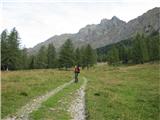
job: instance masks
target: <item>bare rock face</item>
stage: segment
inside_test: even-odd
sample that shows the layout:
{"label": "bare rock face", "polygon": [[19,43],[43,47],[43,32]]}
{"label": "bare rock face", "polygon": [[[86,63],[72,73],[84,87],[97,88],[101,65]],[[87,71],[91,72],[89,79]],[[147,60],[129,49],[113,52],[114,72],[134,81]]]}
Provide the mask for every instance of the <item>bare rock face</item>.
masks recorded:
{"label": "bare rock face", "polygon": [[143,16],[140,16],[128,22],[123,31],[121,31],[121,34],[126,34],[124,35],[123,35],[122,39],[125,39],[136,34],[138,32],[146,34],[149,34],[153,32],[154,31],[159,31],[160,29],[160,8],[156,7],[158,8],[155,8],[151,10],[150,10],[142,15]]}
{"label": "bare rock face", "polygon": [[75,34],[63,34],[59,36],[54,36],[50,38],[44,42],[39,44],[32,48],[28,49],[29,54],[33,54],[35,53],[39,50],[42,45],[46,46],[50,43],[53,43],[56,48],[60,48],[60,47],[67,39],[71,39],[76,47],[79,47],[83,45],[90,44],[94,48],[102,47],[109,44],[115,43],[120,41],[131,37],[135,35],[137,32],[142,33],[149,35],[150,34],[154,31],[159,31],[160,33],[160,7],[156,7],[148,11],[142,15],[132,20],[127,23],[114,16],[110,19],[102,19],[100,23],[101,24],[96,24],[88,25],[85,27],[79,30],[79,32]]}

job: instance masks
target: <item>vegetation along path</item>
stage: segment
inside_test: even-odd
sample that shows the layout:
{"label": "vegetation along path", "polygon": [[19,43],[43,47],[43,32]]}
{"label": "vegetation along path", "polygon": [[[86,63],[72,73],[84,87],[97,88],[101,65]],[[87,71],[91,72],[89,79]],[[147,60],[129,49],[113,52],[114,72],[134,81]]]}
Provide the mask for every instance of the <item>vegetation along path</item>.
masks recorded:
{"label": "vegetation along path", "polygon": [[72,82],[73,84],[73,80],[60,86],[55,89],[54,89],[46,94],[38,97],[35,99],[34,99],[20,109],[15,116],[9,117],[2,120],[28,120],[29,116],[29,114],[33,112],[33,111],[38,109],[41,105],[41,103],[45,101],[50,97],[54,95],[65,88],[66,87],[70,85]]}
{"label": "vegetation along path", "polygon": [[83,80],[84,78],[84,83],[83,84],[77,91],[75,95],[75,98],[71,103],[69,110],[70,114],[71,114],[72,120],[85,120],[86,116],[85,118],[85,88],[87,81],[87,80],[84,76]]}

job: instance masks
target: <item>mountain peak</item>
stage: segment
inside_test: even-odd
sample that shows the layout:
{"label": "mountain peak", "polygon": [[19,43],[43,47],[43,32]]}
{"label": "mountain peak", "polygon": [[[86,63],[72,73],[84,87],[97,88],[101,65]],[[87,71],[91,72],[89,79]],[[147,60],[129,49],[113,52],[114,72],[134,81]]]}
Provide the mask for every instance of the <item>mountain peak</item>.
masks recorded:
{"label": "mountain peak", "polygon": [[105,23],[109,21],[109,20],[105,18],[101,20],[100,24],[101,24]]}
{"label": "mountain peak", "polygon": [[112,24],[117,25],[126,23],[118,18],[119,17],[114,16],[110,19],[102,19],[100,23],[100,24],[104,25],[109,24],[111,24],[114,25]]}
{"label": "mountain peak", "polygon": [[126,22],[122,20],[115,16],[114,16],[110,19],[102,19],[100,23],[98,24],[91,25],[87,25],[86,27],[79,29],[81,30],[77,33],[68,35],[63,35],[51,37],[51,38],[44,42],[39,44],[33,48],[28,50],[28,52],[32,54],[37,52],[41,46],[45,45],[46,47],[49,43],[53,43],[58,50],[64,42],[68,39],[71,39],[76,48],[87,44],[91,44],[93,48],[97,48],[123,40],[133,37],[137,32],[144,33],[147,35],[148,35],[154,31],[160,31],[159,22],[160,7],[156,7],[148,11],[142,15],[134,19],[133,19],[126,23]]}
{"label": "mountain peak", "polygon": [[114,16],[110,19],[113,20],[120,20],[118,17]]}

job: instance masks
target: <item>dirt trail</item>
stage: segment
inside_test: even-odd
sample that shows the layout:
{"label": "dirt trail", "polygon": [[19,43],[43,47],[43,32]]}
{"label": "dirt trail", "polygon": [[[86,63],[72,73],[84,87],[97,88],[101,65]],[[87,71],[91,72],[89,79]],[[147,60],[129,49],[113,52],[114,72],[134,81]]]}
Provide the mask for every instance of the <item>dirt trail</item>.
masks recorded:
{"label": "dirt trail", "polygon": [[50,97],[54,95],[65,88],[66,87],[72,83],[73,83],[73,80],[60,86],[47,93],[44,95],[40,96],[35,99],[34,99],[24,106],[17,112],[15,116],[9,117],[2,120],[28,120],[29,118],[29,114],[33,112],[33,111],[38,109],[41,105],[41,103],[45,101]]}
{"label": "dirt trail", "polygon": [[84,83],[83,84],[80,88],[81,89],[78,89],[75,95],[75,99],[72,101],[70,106],[69,109],[70,115],[71,113],[72,120],[85,120],[86,119],[85,112],[85,88],[87,83],[87,79],[86,78],[82,78],[84,79]]}

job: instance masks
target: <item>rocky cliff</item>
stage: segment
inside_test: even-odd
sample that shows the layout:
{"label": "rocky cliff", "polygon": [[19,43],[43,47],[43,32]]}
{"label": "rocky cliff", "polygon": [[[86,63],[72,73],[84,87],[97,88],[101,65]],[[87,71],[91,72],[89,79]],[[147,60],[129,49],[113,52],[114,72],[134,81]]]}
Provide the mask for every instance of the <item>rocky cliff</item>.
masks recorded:
{"label": "rocky cliff", "polygon": [[91,44],[93,48],[97,48],[100,47],[123,40],[129,38],[133,36],[138,32],[140,33],[149,34],[153,32],[154,31],[159,31],[160,33],[160,10],[159,6],[148,11],[142,15],[132,20],[130,20],[127,24],[126,22],[121,20],[115,16],[114,16],[110,19],[102,19],[100,23],[98,24],[88,25],[81,29],[80,29],[78,33],[74,34],[63,34],[58,36],[56,35],[50,38],[44,42],[40,43],[34,47],[29,49],[28,50],[29,54],[33,54],[37,52],[40,48],[43,45],[47,46],[49,43],[53,43],[56,48],[58,49],[67,39],[71,39],[76,47],[78,47],[87,44]]}

